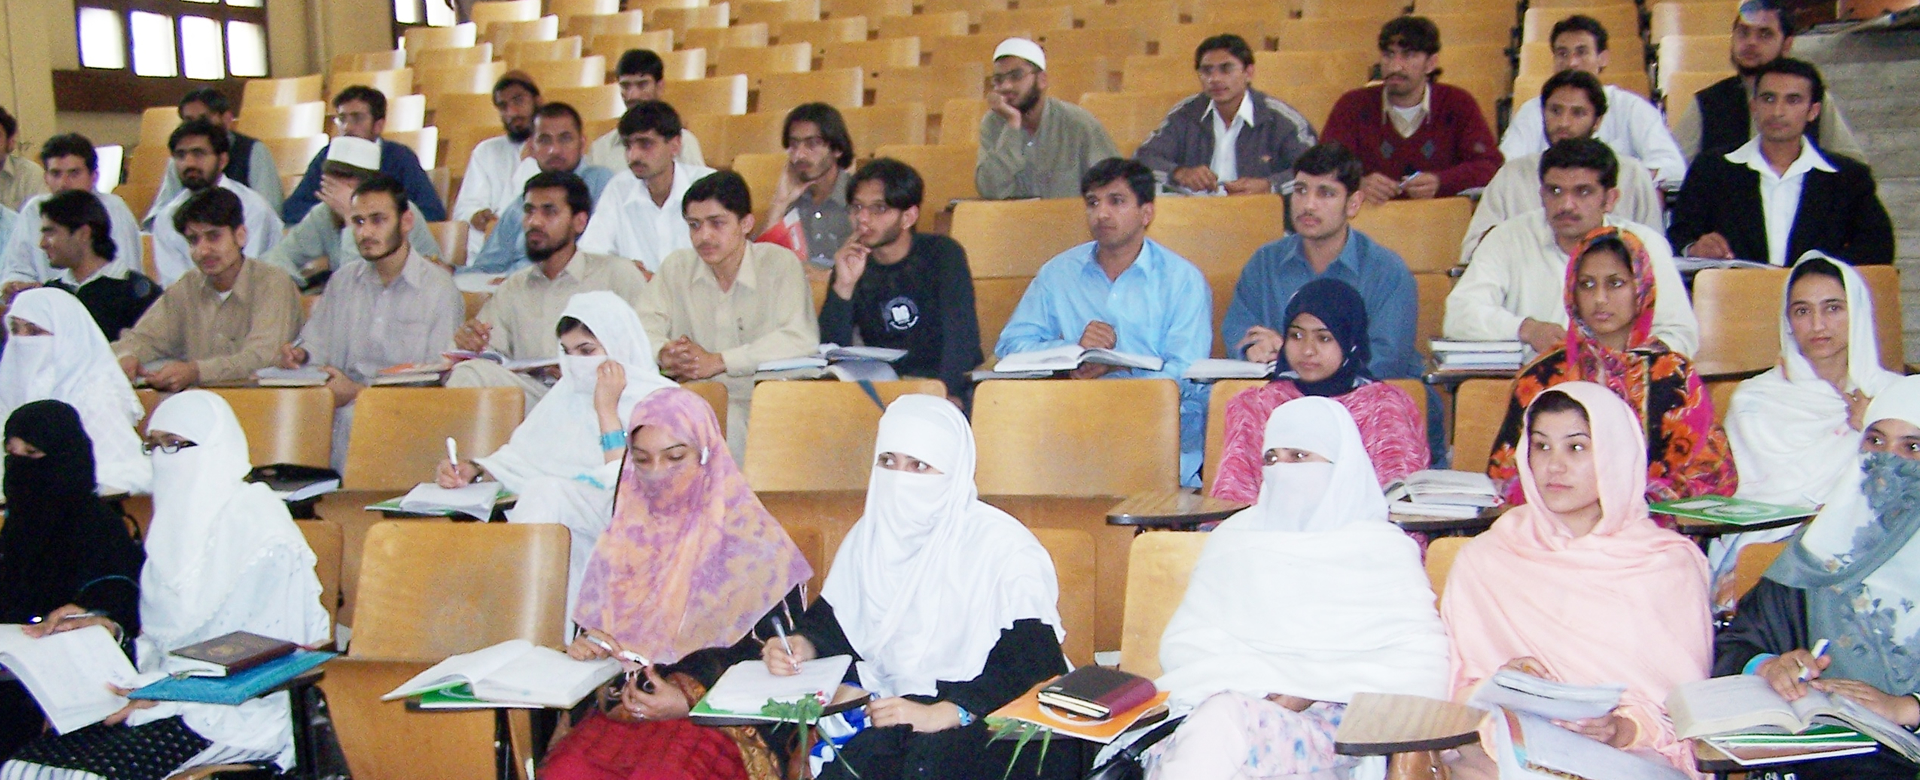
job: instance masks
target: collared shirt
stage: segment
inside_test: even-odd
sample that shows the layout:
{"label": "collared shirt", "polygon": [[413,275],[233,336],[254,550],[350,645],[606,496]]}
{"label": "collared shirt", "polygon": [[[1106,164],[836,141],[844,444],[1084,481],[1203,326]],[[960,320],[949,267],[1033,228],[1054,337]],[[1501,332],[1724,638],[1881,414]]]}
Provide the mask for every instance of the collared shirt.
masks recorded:
{"label": "collared shirt", "polygon": [[[22,206],[15,228],[0,251],[0,283],[23,281],[43,284],[58,279],[73,285],[74,280],[69,271],[53,268],[49,258],[39,245],[41,223],[40,206],[50,195],[40,194],[29,198]],[[116,273],[137,270],[143,266],[142,247],[138,222],[122,198],[110,193],[95,193],[107,212],[116,253],[108,268],[117,269]]]}
{"label": "collared shirt", "polygon": [[1415,347],[1418,295],[1413,276],[1399,256],[1361,232],[1349,228],[1345,245],[1324,273],[1316,273],[1304,254],[1304,239],[1294,233],[1259,248],[1242,271],[1224,320],[1222,336],[1231,356],[1242,356],[1237,346],[1249,328],[1258,325],[1284,333],[1289,323],[1283,321],[1288,303],[1301,286],[1320,277],[1333,278],[1346,283],[1360,294],[1367,314],[1370,355],[1369,371],[1376,379],[1418,377],[1423,365]]}
{"label": "collared shirt", "polygon": [[1789,238],[1798,211],[1807,171],[1816,170],[1832,173],[1837,171],[1815,147],[1802,136],[1800,153],[1784,174],[1776,172],[1761,151],[1761,139],[1757,135],[1746,144],[1724,155],[1727,161],[1747,166],[1759,175],[1759,189],[1768,247],[1768,263],[1777,266],[1791,265],[1794,259],[1787,257]]}
{"label": "collared shirt", "polygon": [[[194,266],[186,239],[173,225],[173,215],[192,194],[192,190],[183,190],[157,212],[153,227],[154,267],[162,286],[169,286]],[[248,237],[242,253],[248,257],[260,257],[280,242],[283,227],[280,215],[262,197],[246,186],[221,174],[215,185],[235,193],[241,201]]]}
{"label": "collared shirt", "polygon": [[[576,293],[605,290],[611,291],[638,308],[647,285],[644,275],[627,259],[577,251],[557,276],[550,280],[539,265],[530,265],[508,275],[477,314],[476,319],[492,328],[488,347],[516,360],[557,355],[557,340],[554,329],[568,300]],[[451,339],[446,342],[453,349]]]}
{"label": "collared shirt", "polygon": [[[306,278],[305,268],[319,259],[325,258],[328,268],[337,270],[361,258],[352,228],[336,221],[336,216],[327,204],[321,203],[313,207],[304,218],[285,233],[280,242],[256,259],[278,267],[299,279]],[[406,235],[412,250],[429,257],[441,257],[441,250],[427,222],[415,211],[414,228]]]}
{"label": "collared shirt", "polygon": [[[1459,264],[1466,265],[1482,239],[1492,228],[1516,215],[1542,208],[1539,172],[1540,153],[1509,157],[1482,192],[1461,247]],[[1619,166],[1617,181],[1619,196],[1610,212],[1626,220],[1652,227],[1664,226],[1664,198],[1647,169],[1635,158],[1623,155],[1617,158]]]}
{"label": "collared shirt", "polygon": [[294,281],[281,271],[248,258],[230,292],[220,293],[198,268],[191,268],[157,300],[141,319],[113,345],[117,357],[133,357],[144,364],[165,360],[197,362],[201,383],[232,382],[249,379],[255,371],[273,364],[281,346],[291,341],[299,331],[304,313]]}
{"label": "collared shirt", "polygon": [[[279,214],[285,199],[283,183],[271,147],[255,138],[248,157],[247,178],[240,182],[252,189],[270,204]],[[160,208],[172,200],[184,188],[174,161],[169,157],[166,163],[161,186],[142,221],[142,225],[149,229]],[[229,130],[230,138],[237,138],[238,134]],[[324,159],[325,151],[318,153],[318,159]]]}
{"label": "collared shirt", "polygon": [[[516,172],[523,159],[521,152],[524,145],[511,141],[505,134],[481,141],[474,147],[459,190],[450,209],[451,220],[467,222],[479,211],[492,210],[497,218],[503,215],[507,207],[521,192],[515,185]],[[486,233],[469,227],[468,247],[478,247],[486,239]]]}
{"label": "collared shirt", "polygon": [[[629,168],[625,153],[624,139],[616,128],[595,139],[589,147],[587,158],[592,164],[613,171],[623,171]],[[675,157],[676,161],[694,168],[706,167],[700,143],[693,133],[683,127],[680,137],[682,151]]]}
{"label": "collared shirt", "polygon": [[1238,109],[1230,124],[1224,122],[1215,104],[1210,103],[1205,112],[1210,119],[1214,137],[1214,150],[1209,166],[1219,181],[1224,182],[1233,181],[1239,178],[1237,164],[1236,143],[1242,129],[1253,126],[1255,122],[1252,92],[1248,91],[1241,96]]}
{"label": "collared shirt", "polygon": [[1411,137],[1425,121],[1430,113],[1430,103],[1432,95],[1431,84],[1422,86],[1423,91],[1421,100],[1416,107],[1402,108],[1394,105],[1386,90],[1381,90],[1383,114],[1391,123],[1398,134],[1404,138]]}
{"label": "collared shirt", "polygon": [[852,231],[848,205],[849,186],[852,175],[852,170],[839,170],[826,198],[817,202],[813,200],[811,187],[803,188],[790,209],[798,214],[801,226],[806,235],[807,261],[820,268],[832,268],[834,255],[845,242]]}
{"label": "collared shirt", "polygon": [[[1002,115],[989,110],[981,120],[976,166],[976,188],[982,197],[991,199],[1080,197],[1079,183],[1084,172],[1103,159],[1120,156],[1105,128],[1084,108],[1047,96],[1037,132],[1012,128]],[[927,209],[944,209],[947,204],[927,204]]]}
{"label": "collared shirt", "polygon": [[[464,272],[507,273],[531,262],[526,250],[525,236],[524,191],[511,199],[499,212],[499,221],[477,250],[469,256],[467,264],[458,270]],[[584,157],[574,172],[582,179],[596,204],[615,175],[613,171],[592,165]],[[535,165],[530,167],[537,172],[539,168]]]}
{"label": "collared shirt", "polygon": [[4,161],[0,161],[0,204],[15,210],[21,209],[28,198],[49,192],[44,179],[44,170],[37,162],[16,153],[6,155]]}
{"label": "collared shirt", "polygon": [[450,273],[430,262],[416,250],[409,252],[399,274],[391,283],[383,282],[374,263],[361,259],[336,268],[301,332],[302,347],[309,353],[309,365],[338,367],[355,382],[366,383],[382,369],[405,363],[426,363],[436,360],[464,318],[464,299],[454,285]]}
{"label": "collared shirt", "polygon": [[711,168],[688,166],[676,161],[669,195],[663,204],[655,204],[645,182],[625,168],[615,174],[606,186],[585,231],[578,240],[582,251],[614,255],[641,263],[650,271],[657,272],[666,256],[674,251],[693,247],[682,209],[682,199],[693,182],[714,172]]}
{"label": "collared shirt", "polygon": [[[1619,157],[1636,159],[1654,174],[1655,180],[1678,182],[1684,178],[1687,162],[1662,113],[1643,97],[1613,85],[1603,85],[1608,107],[1593,136],[1606,143]],[[1523,156],[1544,152],[1548,147],[1540,98],[1535,95],[1517,108],[1500,142],[1500,151],[1510,161]]]}

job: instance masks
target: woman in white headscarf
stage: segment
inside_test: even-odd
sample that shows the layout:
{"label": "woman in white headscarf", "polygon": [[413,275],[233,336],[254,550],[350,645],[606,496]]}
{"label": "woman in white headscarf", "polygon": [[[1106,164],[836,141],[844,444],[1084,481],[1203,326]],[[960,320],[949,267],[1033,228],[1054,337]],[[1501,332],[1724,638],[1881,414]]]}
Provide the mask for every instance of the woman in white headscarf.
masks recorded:
{"label": "woman in white headscarf", "polygon": [[[996,777],[1008,770],[1014,743],[992,742],[981,718],[1067,668],[1058,643],[1065,637],[1056,608],[1058,586],[1050,555],[1018,520],[978,500],[973,436],[959,409],[942,397],[908,394],[895,400],[881,417],[865,512],[841,544],[819,599],[800,617],[789,644],[777,638],[764,644],[763,655],[773,674],[793,674],[797,664],[822,656],[854,655],[859,685],[878,698],[866,708],[872,725],[849,740],[819,777],[887,780],[909,776]],[[1042,770],[1048,777],[1077,777],[1079,760],[1068,740],[1054,740]],[[1039,751],[1028,749],[1011,772],[1016,776],[1033,776]]]}
{"label": "woman in white headscarf", "polygon": [[573,295],[556,326],[562,377],[513,432],[509,442],[490,454],[458,464],[442,461],[435,478],[442,487],[457,487],[490,476],[519,497],[515,509],[507,514],[510,522],[565,524],[572,532],[567,611],[571,614],[594,543],[610,524],[613,496],[626,446],[626,425],[636,403],[655,390],[676,385],[659,373],[652,345],[632,306],[612,292],[596,291]]}
{"label": "woman in white headscarf", "polygon": [[1333,753],[1333,735],[1346,704],[1359,691],[1445,697],[1448,684],[1448,644],[1416,543],[1388,520],[1387,506],[1356,424],[1343,406],[1325,397],[1303,397],[1277,407],[1265,426],[1263,484],[1256,504],[1226,520],[1210,534],[1181,604],[1162,635],[1160,688],[1169,691],[1174,714],[1192,711],[1176,733],[1149,753],[1150,776],[1173,778],[1301,777],[1380,777],[1384,760],[1359,761]]}
{"label": "woman in white headscarf", "polygon": [[92,439],[97,481],[104,490],[147,493],[151,480],[151,465],[140,449],[140,440],[135,430],[145,412],[93,318],[75,296],[56,288],[34,288],[17,294],[6,316],[9,335],[0,364],[0,420],[28,402],[51,399],[65,402],[78,410],[88,437]]}
{"label": "woman in white headscarf", "polygon": [[[141,634],[136,644],[138,667],[142,673],[178,671],[171,651],[240,630],[311,647],[326,642],[330,628],[312,553],[284,505],[267,487],[242,480],[250,469],[246,440],[228,404],[216,394],[194,389],[171,397],[157,408],[148,425],[154,476],[154,515],[145,544],[147,558],[140,579]],[[100,725],[29,744],[0,769],[0,778],[46,780],[157,780],[190,767],[269,760],[284,769],[293,766],[292,726],[286,692],[232,706],[171,702],[136,702]]]}

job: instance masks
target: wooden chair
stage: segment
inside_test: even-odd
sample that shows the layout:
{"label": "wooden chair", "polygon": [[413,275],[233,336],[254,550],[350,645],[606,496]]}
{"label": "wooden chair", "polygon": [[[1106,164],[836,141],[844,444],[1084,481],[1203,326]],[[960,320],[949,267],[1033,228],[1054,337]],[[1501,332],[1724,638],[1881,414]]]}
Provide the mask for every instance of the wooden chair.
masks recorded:
{"label": "wooden chair", "polygon": [[1461,548],[1470,541],[1471,537],[1438,537],[1430,540],[1426,549],[1425,566],[1437,602],[1442,595],[1452,566]]}
{"label": "wooden chair", "polygon": [[[862,42],[866,41],[869,29],[866,17],[856,16],[781,22],[774,26],[775,41],[780,43],[807,42],[813,44],[815,51],[823,54],[830,49],[830,44]],[[772,3],[783,4],[789,0],[767,0]]]}
{"label": "wooden chair", "polygon": [[1464,196],[1421,200],[1397,200],[1364,208],[1352,222],[1352,226],[1398,254],[1413,272],[1445,272],[1458,265],[1460,247],[1472,218],[1473,202]]}
{"label": "wooden chair", "polygon": [[582,54],[584,39],[580,36],[570,35],[552,40],[519,41],[505,42],[501,47],[503,57],[511,68],[519,69],[531,62],[543,62],[579,58]]}
{"label": "wooden chair", "polygon": [[387,117],[384,131],[388,133],[421,130],[426,126],[425,120],[427,113],[425,96],[415,93],[395,96],[389,100],[387,108]]}
{"label": "wooden chair", "polygon": [[474,47],[478,41],[478,26],[472,22],[466,22],[447,27],[431,27],[425,26],[407,27],[403,35],[403,48],[408,52],[410,58],[422,52],[430,50],[469,48]]}
{"label": "wooden chair", "polygon": [[682,46],[705,48],[712,50],[735,48],[762,48],[770,44],[771,27],[762,21],[719,28],[700,28],[679,30]]}
{"label": "wooden chair", "polygon": [[496,60],[473,66],[457,66],[441,68],[419,68],[415,70],[415,89],[426,96],[429,106],[437,110],[441,97],[450,94],[465,94],[490,95],[493,86],[506,71],[505,62]]}
{"label": "wooden chair", "polygon": [[1202,493],[1211,495],[1224,452],[1225,414],[1227,407],[1232,400],[1243,392],[1265,385],[1267,380],[1236,379],[1215,381],[1210,393],[1206,428],[1204,458],[1202,471],[1203,483]]}
{"label": "wooden chair", "polygon": [[970,24],[978,24],[982,13],[1007,10],[1012,7],[1010,0],[922,0],[920,11],[921,15],[959,12],[968,14]]}
{"label": "wooden chair", "polygon": [[1703,35],[1671,35],[1658,39],[1658,54],[1656,87],[1663,93],[1668,91],[1668,81],[1671,74],[1686,72],[1725,72],[1729,68],[1727,59],[1731,44],[1731,33]]}
{"label": "wooden chair", "polygon": [[[1004,201],[977,200],[963,201],[955,207],[949,235],[966,249],[973,275],[977,278],[1034,276],[1045,262],[1061,252],[1087,241],[1084,205],[1077,197]],[[1022,231],[1007,230],[1007,225],[1023,225]]]}
{"label": "wooden chair", "polygon": [[[1254,88],[1276,95],[1284,95],[1304,82],[1325,82],[1352,88],[1367,83],[1369,69],[1377,62],[1377,55],[1371,52],[1360,51],[1317,52],[1286,51],[1258,54],[1254,75]],[[1325,116],[1308,116],[1311,121],[1322,121]]]}
{"label": "wooden chair", "polygon": [[176,106],[169,105],[147,108],[141,114],[139,146],[157,146],[164,151],[171,133],[181,123]]}
{"label": "wooden chair", "polygon": [[572,107],[580,113],[584,122],[607,120],[616,120],[625,114],[625,106],[618,87],[612,83],[585,87],[542,87],[542,98],[545,103],[563,103]]}
{"label": "wooden chair", "polygon": [[1279,51],[1375,50],[1380,20],[1366,20],[1314,18],[1310,19],[1280,19],[1272,23],[1273,37],[1277,39]]}
{"label": "wooden chair", "polygon": [[557,16],[544,16],[532,20],[496,22],[483,31],[483,38],[499,47],[510,42],[523,41],[550,41],[558,38],[559,28],[559,20]]}
{"label": "wooden chair", "polygon": [[409,52],[406,64],[416,69],[433,68],[470,67],[493,61],[493,47],[491,43],[479,43],[475,45],[461,48],[432,49]]}
{"label": "wooden chair", "polygon": [[756,84],[766,75],[782,73],[805,73],[812,69],[812,44],[802,43],[774,45],[759,48],[720,48],[711,53],[710,62],[716,75],[745,74]]}
{"label": "wooden chair", "polygon": [[748,97],[748,78],[742,74],[703,79],[666,82],[661,89],[662,99],[673,105],[681,116],[704,114],[739,115],[747,113]]}
{"label": "wooden chair", "polygon": [[1881,362],[1890,372],[1904,373],[1904,347],[1900,280],[1897,265],[1861,266],[1857,268],[1868,286],[1875,317],[1875,328]]}
{"label": "wooden chair", "polygon": [[647,18],[648,26],[653,29],[671,28],[683,33],[689,30],[703,28],[723,28],[729,26],[730,6],[726,1],[703,7],[691,8],[662,8],[651,10]]}
{"label": "wooden chair", "polygon": [[[1175,55],[1184,53],[1189,57],[1205,39],[1221,33],[1232,33],[1240,35],[1258,52],[1262,53],[1273,48],[1269,43],[1272,36],[1271,29],[1276,20],[1242,20],[1227,24],[1180,24],[1149,31],[1150,38],[1157,43],[1157,51],[1164,54]],[[1191,72],[1191,62],[1189,58],[1187,71]]]}
{"label": "wooden chair", "polygon": [[1166,626],[1184,598],[1188,582],[1208,538],[1208,534],[1187,532],[1162,532],[1136,535],[1132,540],[1127,567],[1119,669],[1151,679],[1161,675],[1159,648]]}
{"label": "wooden chair", "polygon": [[327,103],[314,101],[285,106],[264,105],[250,108],[237,118],[234,129],[239,132],[259,138],[298,138],[324,132],[327,114]]}
{"label": "wooden chair", "polygon": [[660,52],[663,62],[663,70],[667,81],[687,81],[705,79],[708,71],[706,48],[688,48],[670,52]]}
{"label": "wooden chair", "polygon": [[1171,107],[1194,94],[1195,90],[1189,88],[1184,90],[1153,93],[1126,92],[1082,95],[1079,105],[1093,115],[1107,130],[1114,144],[1122,155],[1132,155],[1139,145],[1162,123]]}
{"label": "wooden chair", "polygon": [[[1109,29],[1127,30],[1151,42],[1159,30],[1182,25],[1184,3],[1169,0],[1138,1],[1124,3],[1125,8],[1110,8],[1102,3],[1071,0],[1075,21],[1084,29],[1096,30]],[[1146,53],[1121,50],[1102,49],[1092,50],[1111,54],[1117,57],[1132,53]],[[1260,46],[1265,41],[1254,41],[1249,45]],[[1049,44],[1048,51],[1055,50]],[[1063,3],[1070,0],[1056,0]]]}
{"label": "wooden chair", "polygon": [[952,146],[978,146],[978,129],[987,109],[985,100],[976,96],[970,97],[949,98],[942,106],[939,115],[938,134],[931,139]]}
{"label": "wooden chair", "polygon": [[468,230],[467,223],[455,220],[429,222],[429,230],[435,238],[442,252],[440,257],[434,258],[450,268],[456,268],[465,265],[466,255],[466,241]]}
{"label": "wooden chair", "polygon": [[734,157],[744,153],[785,153],[781,131],[784,124],[784,112],[755,112],[748,114],[722,117],[725,130],[723,134],[724,142],[717,156],[708,152],[709,162],[721,161],[729,163]]}
{"label": "wooden chair", "polygon": [[283,171],[304,171],[315,155],[325,150],[330,142],[329,136],[321,133],[303,137],[263,140],[272,154],[277,169]]}
{"label": "wooden chair", "polygon": [[526,400],[518,388],[504,387],[473,388],[399,388],[375,387],[362,392],[357,401],[342,486],[350,490],[406,490],[432,475],[437,465],[445,457],[444,438],[453,437],[463,453],[488,454],[505,444],[524,414]]}
{"label": "wooden chair", "polygon": [[811,72],[767,75],[761,80],[758,110],[764,113],[782,114],[803,103],[822,102],[843,110],[860,108],[864,95],[864,70],[859,67],[846,67]]}
{"label": "wooden chair", "polygon": [[483,35],[495,24],[501,22],[513,22],[534,20],[540,18],[542,11],[540,0],[487,0],[473,3],[470,15],[473,22]]}
{"label": "wooden chair", "polygon": [[789,22],[799,22],[818,21],[820,17],[820,0],[745,0],[731,5],[732,24],[763,23],[774,26]]}
{"label": "wooden chair", "polygon": [[[762,382],[754,391],[748,426],[744,471],[754,491],[864,490],[872,467],[874,442],[882,410],[857,383],[833,381]],[[939,380],[917,379],[873,384],[886,403],[904,394],[919,393],[944,397],[947,391]]]}
{"label": "wooden chair", "polygon": [[1484,471],[1489,460],[1497,437],[1512,398],[1511,384],[1508,380],[1472,379],[1461,384],[1456,392],[1454,426],[1451,439],[1452,460],[1453,468],[1466,471]]}
{"label": "wooden chair", "polygon": [[336,523],[324,520],[298,520],[296,524],[316,558],[315,571],[322,588],[321,601],[330,618],[329,624],[330,636],[334,623],[331,618],[336,614],[340,604],[340,585],[343,537],[341,527]]}
{"label": "wooden chair", "polygon": [[327,94],[337,94],[348,86],[357,85],[367,86],[379,91],[390,100],[413,92],[413,70],[408,68],[402,68],[395,70],[375,71],[337,72],[329,74]]}
{"label": "wooden chair", "polygon": [[[978,385],[974,399],[973,424],[980,456],[976,480],[983,495],[1123,496],[1154,490],[1173,490],[1179,483],[1179,394],[1175,382],[1165,379],[1107,379],[1099,380],[993,380]],[[1113,447],[1117,435],[1126,438],[1129,446]]]}
{"label": "wooden chair", "polygon": [[987,37],[1002,38],[1017,34],[1036,35],[1047,31],[1072,29],[1074,25],[1072,8],[1064,6],[1047,7],[1043,6],[1013,10],[986,11],[981,14],[978,34]]}
{"label": "wooden chair", "polygon": [[1666,114],[1669,131],[1673,130],[1693,103],[1698,92],[1732,75],[1725,71],[1691,71],[1671,74],[1662,74],[1661,101]]}
{"label": "wooden chair", "polygon": [[853,67],[865,69],[870,75],[877,76],[884,69],[919,67],[921,59],[920,39],[916,37],[896,38],[815,44],[823,50],[823,68],[836,68]]}
{"label": "wooden chair", "polygon": [[[1117,91],[1120,80],[1122,57],[1097,57],[1083,58],[1065,57],[1049,60],[1049,91],[1061,95],[1085,95],[1091,93],[1105,93]],[[1130,29],[1118,32],[1131,33]]]}
{"label": "wooden chair", "polygon": [[633,10],[641,10],[649,14],[655,11],[665,9],[678,9],[701,8],[706,7],[711,4],[708,0],[626,0],[623,4]]}
{"label": "wooden chair", "polygon": [[1725,603],[1737,603],[1740,598],[1753,589],[1790,542],[1786,540],[1762,543],[1754,543],[1743,546],[1738,553],[1732,580],[1728,588],[1727,598],[1721,598],[1716,593],[1716,600]]}
{"label": "wooden chair", "polygon": [[112,192],[126,203],[129,210],[134,213],[143,215],[150,210],[158,192],[158,184],[128,182],[115,187]]}
{"label": "wooden chair", "polygon": [[750,192],[756,202],[764,202],[770,195],[777,184],[779,177],[783,175],[788,161],[787,155],[783,153],[748,153],[734,155],[731,161],[730,169],[741,176],[748,184]]}
{"label": "wooden chair", "polygon": [[842,18],[856,16],[864,17],[868,21],[870,29],[877,29],[879,20],[889,17],[905,17],[913,15],[913,0],[826,0],[823,4],[823,14],[828,18]]}
{"label": "wooden chair", "polygon": [[1285,204],[1280,195],[1264,194],[1229,198],[1162,198],[1155,201],[1155,216],[1148,235],[1190,261],[1208,275],[1221,274],[1237,279],[1242,269],[1255,251],[1274,239],[1275,226],[1284,224]]}
{"label": "wooden chair", "polygon": [[1424,361],[1431,356],[1430,344],[1433,339],[1443,337],[1446,299],[1450,293],[1455,280],[1447,273],[1415,273],[1414,276],[1417,292],[1416,335],[1415,347]]}
{"label": "wooden chair", "polygon": [[[969,34],[957,36],[922,37],[922,50],[926,57],[925,64],[937,67],[949,67],[968,64],[979,64],[987,74],[991,72],[992,54],[1001,39]],[[984,91],[984,87],[975,92]]]}
{"label": "wooden chair", "polygon": [[[240,104],[243,109],[250,107],[283,106],[325,100],[322,90],[322,76],[318,74],[299,77],[276,79],[250,79],[244,82]],[[175,110],[168,106],[169,113]],[[174,121],[178,122],[176,113]]]}
{"label": "wooden chair", "polygon": [[1122,70],[1122,90],[1131,93],[1170,93],[1181,92],[1190,95],[1198,91],[1197,78],[1191,64],[1191,58],[1182,54],[1166,55],[1136,55],[1125,58]]}
{"label": "wooden chair", "polygon": [[880,38],[915,37],[926,39],[944,36],[963,36],[968,34],[971,23],[966,11],[936,12],[932,11],[911,16],[884,17],[879,19],[878,32]]}
{"label": "wooden chair", "polygon": [[638,34],[645,31],[644,12],[639,10],[630,10],[604,14],[563,16],[563,33],[567,35],[576,35],[590,41],[594,36],[604,34]]}
{"label": "wooden chair", "polygon": [[1784,308],[1786,269],[1706,269],[1694,277],[1692,302],[1699,325],[1700,342],[1693,359],[1696,371],[1707,376],[1761,370],[1773,364],[1779,355],[1778,319]]}
{"label": "wooden chair", "polygon": [[127,179],[129,183],[158,186],[161,182],[168,164],[171,160],[166,139],[157,142],[143,143],[135,147],[127,157],[126,163],[128,172]]}
{"label": "wooden chair", "polygon": [[926,105],[915,101],[894,104],[842,109],[841,113],[846,123],[856,151],[877,149],[882,146],[901,144],[920,144],[925,142],[927,121]]}
{"label": "wooden chair", "polygon": [[578,17],[610,15],[620,12],[620,0],[547,0],[547,12],[563,17]]}
{"label": "wooden chair", "polygon": [[543,90],[549,87],[562,88],[581,88],[605,85],[608,71],[607,58],[597,54],[568,60],[527,62],[522,68]]}
{"label": "wooden chair", "polygon": [[383,133],[383,140],[405,146],[414,151],[424,169],[431,170],[437,166],[439,142],[438,128],[429,126],[418,130],[397,132],[390,131]]}
{"label": "wooden chair", "polygon": [[1716,425],[1723,425],[1730,407],[1732,397],[1741,380],[1732,379],[1705,380],[1706,389],[1713,405],[1714,421]]}
{"label": "wooden chair", "polygon": [[1710,35],[1729,28],[1732,20],[1738,13],[1737,4],[1721,2],[1660,2],[1649,5],[1648,38],[1657,41],[1669,35]]}
{"label": "wooden chair", "polygon": [[924,220],[945,209],[954,201],[978,197],[974,175],[978,153],[973,146],[954,145],[891,145],[875,148],[876,157],[889,157],[908,164],[921,174],[925,185],[922,209]]}
{"label": "wooden chair", "polygon": [[[673,53],[676,32],[670,28],[636,33],[610,32],[598,32],[587,36],[583,50],[588,53],[598,54],[608,57],[609,61],[617,63],[618,57],[628,50],[641,49],[654,51],[665,59],[665,55]],[[668,67],[663,75],[670,80],[682,78]],[[702,51],[702,59],[697,77],[703,78],[705,73],[704,51]]]}
{"label": "wooden chair", "polygon": [[1585,0],[1581,0],[1581,5],[1551,7],[1536,3],[1522,15],[1521,38],[1522,43],[1538,41],[1548,42],[1552,26],[1565,18],[1577,14],[1586,15],[1599,21],[1610,33],[1610,51],[1615,40],[1623,42],[1629,38],[1639,39],[1641,30],[1640,9],[1636,4],[1628,2],[1599,5],[1585,5]]}
{"label": "wooden chair", "polygon": [[291,464],[327,468],[330,463],[334,409],[331,395],[324,388],[216,388],[211,390],[229,403],[246,436],[250,457],[255,465]]}
{"label": "wooden chair", "polygon": [[983,99],[987,67],[983,62],[969,62],[956,65],[930,65],[912,68],[888,68],[881,70],[874,80],[875,105],[917,101],[929,106],[944,105],[946,101],[956,98]]}
{"label": "wooden chair", "polygon": [[1032,533],[1048,552],[1054,567],[1059,590],[1057,607],[1066,636],[1061,648],[1069,660],[1076,668],[1094,663],[1094,635],[1097,591],[1096,544],[1092,534],[1085,530],[1062,528],[1031,528]]}
{"label": "wooden chair", "polygon": [[712,409],[720,428],[724,430],[727,423],[728,397],[726,387],[722,382],[707,380],[703,380],[681,384],[682,388],[694,393],[707,402]]}
{"label": "wooden chair", "polygon": [[447,154],[443,164],[464,178],[465,171],[473,150],[479,143],[489,138],[501,135],[503,131],[497,122],[490,124],[437,125],[437,129],[446,141]]}
{"label": "wooden chair", "polygon": [[987,357],[987,365],[991,365],[994,360],[994,349],[1000,335],[1031,281],[1031,277],[1004,277],[1000,278],[974,278],[976,315],[983,349]]}

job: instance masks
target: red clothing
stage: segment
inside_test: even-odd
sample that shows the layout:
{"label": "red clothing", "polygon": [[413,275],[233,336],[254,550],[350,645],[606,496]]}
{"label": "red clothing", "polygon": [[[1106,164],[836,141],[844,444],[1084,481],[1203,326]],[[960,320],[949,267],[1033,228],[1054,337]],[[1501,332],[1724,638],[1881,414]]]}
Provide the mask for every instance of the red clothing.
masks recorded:
{"label": "red clothing", "polygon": [[[1399,388],[1384,382],[1371,382],[1333,399],[1348,409],[1358,427],[1364,444],[1382,487],[1428,467],[1431,461],[1421,407]],[[1228,403],[1225,413],[1223,453],[1210,494],[1217,498],[1246,503],[1256,502],[1263,477],[1262,449],[1266,423],[1274,409],[1303,395],[1291,380],[1279,380],[1241,393]]]}
{"label": "red clothing", "polygon": [[1402,138],[1385,113],[1381,86],[1364,87],[1345,93],[1331,110],[1320,140],[1339,141],[1359,157],[1367,173],[1380,173],[1399,180],[1417,172],[1432,173],[1440,179],[1438,196],[1454,196],[1466,189],[1486,186],[1504,162],[1496,140],[1474,97],[1466,90],[1443,83],[1430,82],[1429,112],[1411,138]]}
{"label": "red clothing", "polygon": [[738,745],[720,729],[695,725],[685,720],[619,722],[595,712],[576,726],[550,751],[538,774],[544,780],[748,780],[749,773]]}

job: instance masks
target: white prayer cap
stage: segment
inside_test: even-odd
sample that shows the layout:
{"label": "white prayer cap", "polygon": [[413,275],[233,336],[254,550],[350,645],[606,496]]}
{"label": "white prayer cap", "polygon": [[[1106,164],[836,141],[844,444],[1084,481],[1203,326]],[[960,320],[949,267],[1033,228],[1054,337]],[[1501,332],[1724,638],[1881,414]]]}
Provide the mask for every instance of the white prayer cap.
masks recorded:
{"label": "white prayer cap", "polygon": [[1003,57],[1011,56],[1026,60],[1042,71],[1046,70],[1046,59],[1045,54],[1041,47],[1033,41],[1025,38],[1014,37],[1002,41],[996,48],[993,54],[993,60],[997,60]]}
{"label": "white prayer cap", "polygon": [[326,162],[344,165],[370,172],[378,172],[381,168],[381,150],[376,142],[356,137],[342,135],[331,140],[327,151]]}

